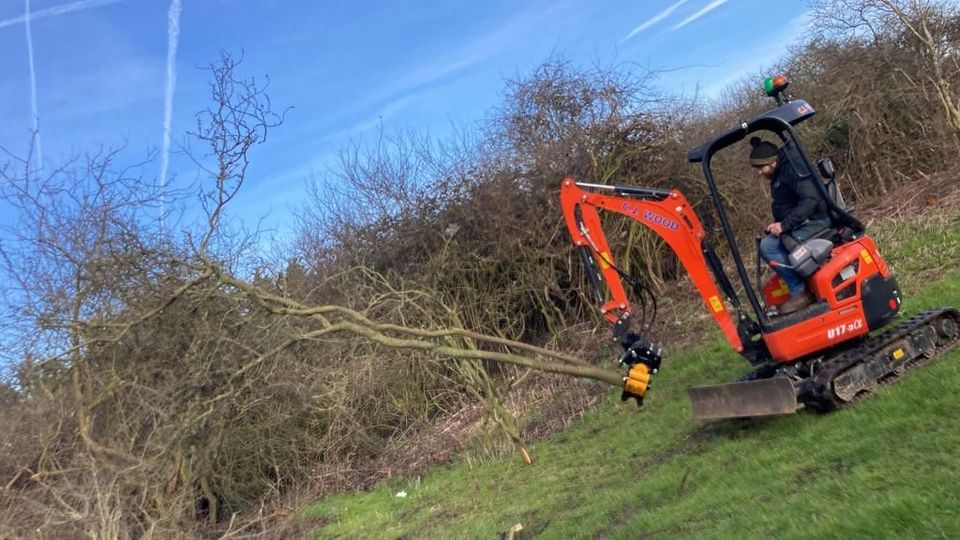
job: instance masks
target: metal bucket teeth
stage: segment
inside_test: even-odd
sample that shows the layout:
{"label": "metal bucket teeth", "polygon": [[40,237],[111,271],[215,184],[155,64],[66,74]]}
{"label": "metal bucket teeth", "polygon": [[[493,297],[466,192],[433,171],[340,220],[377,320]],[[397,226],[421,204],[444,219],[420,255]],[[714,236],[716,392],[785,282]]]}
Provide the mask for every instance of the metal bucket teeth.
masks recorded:
{"label": "metal bucket teeth", "polygon": [[782,377],[688,388],[688,393],[692,402],[694,419],[711,419],[793,414],[798,409],[796,392],[790,380]]}

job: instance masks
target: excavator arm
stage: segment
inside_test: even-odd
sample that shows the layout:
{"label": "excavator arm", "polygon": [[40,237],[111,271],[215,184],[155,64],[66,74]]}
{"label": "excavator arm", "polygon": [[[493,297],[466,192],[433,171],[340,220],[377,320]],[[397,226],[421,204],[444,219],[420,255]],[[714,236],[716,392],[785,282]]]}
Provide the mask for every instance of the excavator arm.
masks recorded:
{"label": "excavator arm", "polygon": [[661,350],[630,331],[632,315],[630,303],[621,278],[623,274],[616,265],[601,225],[599,210],[612,211],[640,222],[661,237],[674,252],[686,270],[729,344],[738,352],[744,351],[743,338],[721,295],[718,280],[726,298],[739,308],[736,296],[715,255],[705,240],[705,233],[700,221],[684,195],[677,190],[580,183],[566,177],[561,186],[561,205],[567,228],[577,248],[603,317],[614,326],[614,337],[626,350],[620,361],[628,370],[624,387],[625,397],[636,397],[640,402],[649,385],[649,376],[659,368]]}

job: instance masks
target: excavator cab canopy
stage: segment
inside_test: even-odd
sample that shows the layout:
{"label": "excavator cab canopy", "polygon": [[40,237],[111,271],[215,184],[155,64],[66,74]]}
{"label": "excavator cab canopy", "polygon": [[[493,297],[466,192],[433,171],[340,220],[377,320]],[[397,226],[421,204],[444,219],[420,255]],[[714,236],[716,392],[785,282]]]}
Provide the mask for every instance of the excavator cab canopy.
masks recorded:
{"label": "excavator cab canopy", "polygon": [[732,146],[759,131],[771,132],[781,140],[781,151],[800,178],[807,178],[815,184],[819,193],[826,203],[832,229],[844,231],[849,239],[862,234],[866,229],[831,192],[836,193],[832,164],[827,160],[821,160],[817,169],[813,165],[794,127],[815,115],[815,109],[803,99],[792,100],[782,95],[788,83],[783,75],[768,79],[764,86],[765,93],[776,100],[778,106],[743,122],[688,151],[688,162],[701,164],[704,177],[714,206],[746,295],[761,325],[769,325],[770,321],[764,312],[753,289],[742,257],[739,251],[728,216],[711,167],[711,159],[717,153]]}
{"label": "excavator cab canopy", "polygon": [[784,126],[790,127],[795,126],[813,116],[815,112],[813,107],[803,100],[793,100],[785,103],[773,109],[740,124],[715,138],[688,151],[687,158],[690,163],[702,163],[707,155],[711,156],[719,151],[736,143],[755,131],[768,130],[780,134]]}
{"label": "excavator cab canopy", "polygon": [[[794,127],[815,115],[815,109],[803,99],[790,100],[779,95],[788,83],[780,81],[766,92],[777,100],[778,106],[755,117],[745,121],[708,141],[688,151],[687,158],[690,163],[702,163],[703,172],[721,220],[725,222],[715,181],[710,165],[711,159],[715,154],[737,143],[758,131],[773,132],[782,141],[782,149],[793,168],[801,178],[811,178],[826,202],[832,225],[837,228],[848,228],[855,234],[862,234],[866,228],[844,206],[835,182],[833,166],[829,159],[820,160],[815,169]],[[767,81],[786,78],[778,76]]]}

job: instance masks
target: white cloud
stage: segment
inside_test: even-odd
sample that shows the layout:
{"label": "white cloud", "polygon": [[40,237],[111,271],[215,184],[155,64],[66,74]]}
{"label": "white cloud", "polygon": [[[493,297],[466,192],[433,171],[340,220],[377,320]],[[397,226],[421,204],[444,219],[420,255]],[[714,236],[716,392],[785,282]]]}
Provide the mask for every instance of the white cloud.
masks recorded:
{"label": "white cloud", "polygon": [[381,108],[379,110],[375,117],[369,117],[354,124],[348,127],[326,135],[320,139],[319,143],[324,143],[358,135],[369,130],[383,125],[383,123],[393,117],[411,103],[419,99],[420,93],[412,93],[389,102]]}
{"label": "white cloud", "polygon": [[[344,111],[344,116],[354,116],[351,125],[323,135],[319,141],[325,143],[375,128],[429,91],[429,87],[455,78],[469,69],[506,54],[512,49],[522,47],[524,42],[534,38],[530,28],[543,28],[545,23],[566,7],[562,3],[552,2],[548,7],[540,6],[522,11],[499,26],[483,33],[478,37],[424,63],[404,69],[401,76],[385,75],[386,80],[373,91],[357,97],[349,111]],[[357,111],[362,115],[362,119],[356,120]]]}
{"label": "white cloud", "polygon": [[723,66],[729,66],[725,71],[725,75],[713,80],[702,89],[702,95],[711,98],[719,97],[727,87],[750,75],[758,74],[762,69],[769,68],[777,61],[786,55],[790,45],[795,44],[812,19],[812,14],[809,10],[795,17],[784,24],[782,31],[775,32],[773,37],[750,48],[741,50],[736,59],[724,62]]}
{"label": "white cloud", "polygon": [[[58,16],[68,13],[90,9],[123,1],[121,0],[80,0],[32,12],[29,16],[30,20],[34,21],[45,18]],[[27,19],[27,14],[16,17],[0,20],[0,28],[26,23]]]}
{"label": "white cloud", "polygon": [[628,35],[621,39],[618,43],[621,44],[625,42],[644,30],[654,25],[667,17],[689,0],[679,0],[656,15],[652,17],[633,29]]}
{"label": "white cloud", "polygon": [[556,12],[564,7],[553,2],[548,8],[541,5],[524,10],[491,31],[483,33],[480,37],[461,46],[440,57],[437,61],[428,63],[410,71],[410,75],[393,82],[393,86],[405,89],[413,89],[465,70],[470,67],[481,63],[508,51],[534,35],[531,29],[542,28],[545,24]]}
{"label": "white cloud", "polygon": [[[128,58],[119,52],[113,63],[101,63],[84,70],[50,73],[46,78],[50,79],[44,92],[45,118],[48,125],[75,121],[96,122],[97,117],[120,110],[138,103],[161,99],[163,82],[161,73],[149,58]],[[76,96],[86,96],[81,101]]]}
{"label": "white cloud", "polygon": [[728,0],[714,0],[676,25],[672,27],[672,30],[678,30],[700,18],[724,4],[728,2]]}

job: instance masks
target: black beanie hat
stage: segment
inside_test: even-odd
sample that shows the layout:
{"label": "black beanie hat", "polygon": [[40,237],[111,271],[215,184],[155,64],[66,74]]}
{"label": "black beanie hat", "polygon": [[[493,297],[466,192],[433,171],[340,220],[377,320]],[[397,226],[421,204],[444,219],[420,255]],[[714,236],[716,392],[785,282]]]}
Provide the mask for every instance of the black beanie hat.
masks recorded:
{"label": "black beanie hat", "polygon": [[752,137],[749,142],[751,146],[751,150],[749,156],[749,162],[752,167],[760,167],[775,162],[778,156],[778,150],[777,146],[770,142],[761,140],[759,137]]}

